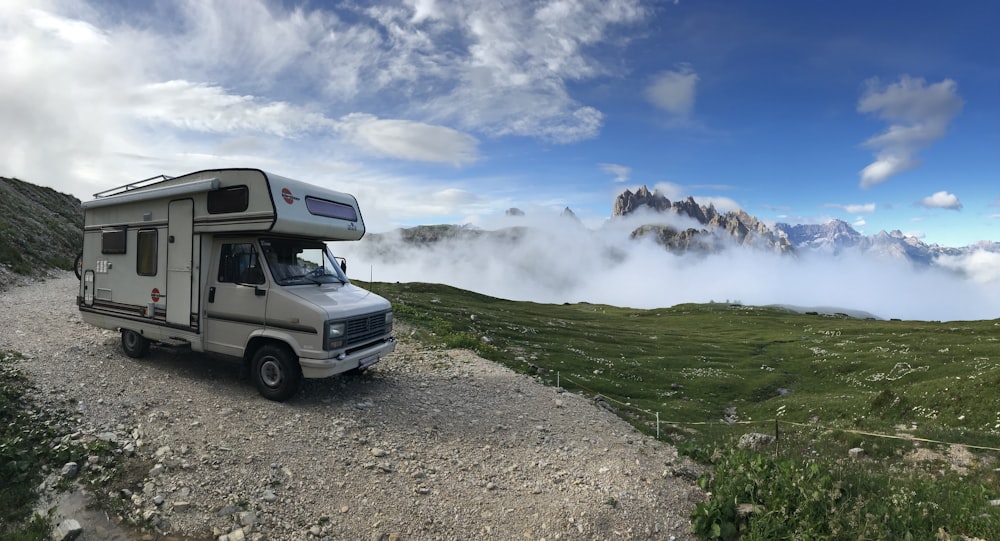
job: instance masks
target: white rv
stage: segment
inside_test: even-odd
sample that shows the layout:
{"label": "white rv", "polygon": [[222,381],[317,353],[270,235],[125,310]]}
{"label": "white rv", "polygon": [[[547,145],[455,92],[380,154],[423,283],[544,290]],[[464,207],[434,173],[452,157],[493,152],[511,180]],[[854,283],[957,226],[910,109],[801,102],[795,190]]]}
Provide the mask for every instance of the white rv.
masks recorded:
{"label": "white rv", "polygon": [[77,302],[84,321],[101,328],[120,329],[123,351],[131,357],[142,357],[152,344],[189,347],[194,351],[220,354],[243,360],[262,396],[282,402],[297,392],[301,378],[322,378],[352,370],[363,370],[394,350],[391,305],[386,299],[352,285],[325,242],[359,240],[365,231],[356,197],[254,169],[222,169],[201,171],[174,178],[156,177],[96,194],[94,200],[84,202],[84,249],[76,267],[81,279]]}

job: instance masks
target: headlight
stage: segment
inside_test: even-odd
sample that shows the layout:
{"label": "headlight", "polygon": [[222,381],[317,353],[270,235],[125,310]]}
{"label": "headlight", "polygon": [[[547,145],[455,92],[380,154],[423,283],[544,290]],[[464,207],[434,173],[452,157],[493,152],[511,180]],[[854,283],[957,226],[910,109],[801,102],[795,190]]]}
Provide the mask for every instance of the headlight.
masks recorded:
{"label": "headlight", "polygon": [[343,338],[346,332],[346,324],[343,322],[332,322],[327,324],[326,336],[327,338],[327,349],[332,350],[343,346]]}
{"label": "headlight", "polygon": [[387,327],[391,327],[393,322],[393,313],[390,311],[385,314],[385,324]]}

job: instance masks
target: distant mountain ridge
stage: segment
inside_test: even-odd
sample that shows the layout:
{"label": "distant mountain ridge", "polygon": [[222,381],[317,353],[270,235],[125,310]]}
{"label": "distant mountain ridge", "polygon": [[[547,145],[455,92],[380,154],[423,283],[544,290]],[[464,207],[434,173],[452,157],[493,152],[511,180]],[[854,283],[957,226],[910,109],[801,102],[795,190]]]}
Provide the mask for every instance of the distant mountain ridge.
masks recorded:
{"label": "distant mountain ridge", "polygon": [[835,255],[850,250],[888,258],[905,260],[915,264],[928,264],[941,255],[960,255],[975,250],[1000,251],[1000,242],[982,242],[971,246],[956,248],[924,243],[920,239],[905,235],[898,230],[889,232],[883,231],[871,236],[862,235],[846,222],[835,219],[823,224],[808,224],[792,225],[779,222],[771,228],[742,210],[720,214],[712,205],[699,205],[690,197],[683,201],[671,201],[658,192],[650,192],[645,185],[635,192],[626,190],[616,198],[612,216],[625,216],[646,208],[659,212],[668,212],[693,218],[706,227],[701,230],[676,231],[666,226],[643,225],[632,232],[633,238],[654,234],[657,242],[672,251],[714,251],[723,246],[726,237],[742,245],[773,250],[785,253],[821,252]]}

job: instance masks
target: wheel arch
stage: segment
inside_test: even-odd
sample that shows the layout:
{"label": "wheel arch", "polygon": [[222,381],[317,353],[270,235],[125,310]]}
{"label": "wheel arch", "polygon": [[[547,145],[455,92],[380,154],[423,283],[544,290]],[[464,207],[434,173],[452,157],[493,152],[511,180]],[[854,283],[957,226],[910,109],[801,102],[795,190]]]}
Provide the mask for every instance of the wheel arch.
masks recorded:
{"label": "wheel arch", "polygon": [[295,348],[285,340],[279,337],[261,334],[251,337],[244,350],[243,361],[244,365],[249,366],[257,352],[263,347],[267,345],[275,345],[285,349],[297,359],[300,357]]}

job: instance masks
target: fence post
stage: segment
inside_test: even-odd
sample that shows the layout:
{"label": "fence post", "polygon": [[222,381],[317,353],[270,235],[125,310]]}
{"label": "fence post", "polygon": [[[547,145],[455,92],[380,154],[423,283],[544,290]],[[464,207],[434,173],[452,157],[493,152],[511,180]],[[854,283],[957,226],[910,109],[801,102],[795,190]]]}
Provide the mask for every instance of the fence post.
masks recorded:
{"label": "fence post", "polygon": [[658,410],[656,413],[656,437],[659,441],[660,437],[660,416]]}
{"label": "fence post", "polygon": [[560,372],[557,371],[557,388],[562,386],[561,385],[560,379],[561,375]]}
{"label": "fence post", "polygon": [[780,439],[779,424],[779,420],[775,417],[775,456],[777,456],[779,451]]}

